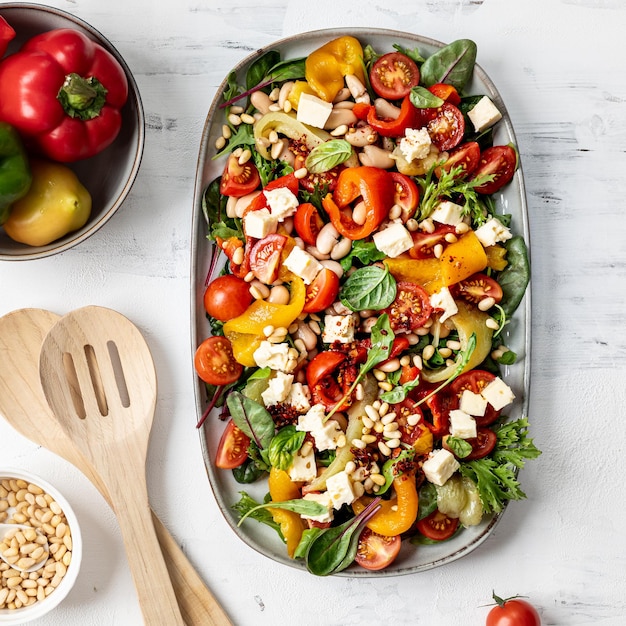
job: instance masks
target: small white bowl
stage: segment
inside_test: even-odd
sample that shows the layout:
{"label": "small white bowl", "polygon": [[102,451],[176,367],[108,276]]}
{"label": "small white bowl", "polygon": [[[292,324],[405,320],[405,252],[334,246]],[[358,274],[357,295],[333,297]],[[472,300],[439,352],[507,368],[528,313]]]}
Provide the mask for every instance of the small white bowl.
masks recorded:
{"label": "small white bowl", "polygon": [[23,470],[3,467],[0,471],[0,482],[6,479],[20,479],[37,486],[52,497],[60,505],[70,530],[72,541],[72,557],[66,573],[57,588],[44,599],[36,602],[29,606],[13,609],[0,609],[0,626],[17,626],[40,618],[51,611],[61,603],[71,590],[77,578],[80,568],[82,556],[82,539],[78,520],[73,510],[68,502],[60,492],[48,482],[38,476]]}
{"label": "small white bowl", "polygon": [[92,26],[74,15],[53,7],[24,2],[8,3],[0,2],[0,16],[6,19],[16,32],[16,37],[9,45],[7,55],[16,51],[29,39],[37,34],[59,28],[71,28],[82,32],[110,52],[124,69],[128,82],[128,99],[122,110],[122,125],[119,135],[108,148],[91,158],[67,164],[77,175],[92,197],[92,211],[87,223],[81,228],[43,246],[30,246],[11,240],[0,226],[0,260],[13,261],[37,259],[63,252],[88,238],[103,226],[121,206],[128,194],[138,173],[142,157],[145,137],[145,117],[138,87],[130,69],[121,55],[107,38]]}

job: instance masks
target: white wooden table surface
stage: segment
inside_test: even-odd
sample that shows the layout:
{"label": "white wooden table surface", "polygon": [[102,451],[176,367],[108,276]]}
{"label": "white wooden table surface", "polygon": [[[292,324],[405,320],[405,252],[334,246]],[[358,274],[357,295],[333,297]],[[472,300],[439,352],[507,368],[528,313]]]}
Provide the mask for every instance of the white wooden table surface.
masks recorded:
{"label": "white wooden table surface", "polygon": [[[82,305],[99,304],[119,310],[140,326],[154,354],[159,380],[159,397],[148,467],[151,502],[237,625],[320,624],[343,626],[396,623],[447,626],[484,623],[493,588],[500,596],[525,595],[539,608],[544,624],[616,626],[626,624],[626,481],[624,477],[626,382],[624,319],[626,292],[626,75],[625,3],[620,0],[401,0],[392,2],[355,0],[228,0],[50,0],[49,4],[76,14],[109,37],[127,60],[141,89],[147,124],[145,152],[139,176],[126,203],[104,229],[78,247],[51,258],[25,262],[0,262],[0,315],[21,307],[40,307],[63,313]],[[478,60],[503,95],[517,133],[529,200],[533,281],[531,432],[544,454],[520,474],[528,500],[511,504],[492,536],[472,554],[444,567],[414,575],[382,579],[316,578],[274,563],[245,546],[223,521],[206,480],[195,423],[190,340],[190,241],[193,183],[202,126],[216,88],[231,67],[251,52],[279,38],[304,31],[339,26],[383,27],[417,33],[445,42],[467,37],[478,42]],[[25,440],[0,420],[0,463],[38,472],[68,495],[80,518],[86,543],[81,577],[65,603],[39,623],[88,626],[141,624],[141,617],[114,517],[94,488],[72,466]]]}

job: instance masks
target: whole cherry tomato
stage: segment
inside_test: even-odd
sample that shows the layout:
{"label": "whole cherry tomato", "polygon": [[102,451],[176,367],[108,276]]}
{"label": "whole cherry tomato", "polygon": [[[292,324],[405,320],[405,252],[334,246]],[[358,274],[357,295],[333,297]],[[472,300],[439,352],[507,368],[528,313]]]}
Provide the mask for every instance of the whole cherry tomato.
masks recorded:
{"label": "whole cherry tomato", "polygon": [[535,608],[529,603],[524,600],[517,597],[506,599],[499,598],[494,592],[493,597],[497,604],[489,613],[486,620],[486,626],[541,626],[541,620],[539,615]]}

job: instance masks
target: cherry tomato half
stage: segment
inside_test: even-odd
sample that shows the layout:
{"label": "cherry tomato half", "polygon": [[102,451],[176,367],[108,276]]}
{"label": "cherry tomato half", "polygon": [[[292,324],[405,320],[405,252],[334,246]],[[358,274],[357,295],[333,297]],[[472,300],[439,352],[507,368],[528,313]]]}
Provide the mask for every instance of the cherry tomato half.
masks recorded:
{"label": "cherry tomato half", "polygon": [[194,366],[199,377],[206,383],[217,386],[226,385],[235,382],[239,377],[243,370],[243,366],[237,362],[234,358],[231,344],[228,338],[220,336],[213,336],[204,340],[197,349],[194,356]]}
{"label": "cherry tomato half", "polygon": [[218,446],[215,463],[218,468],[225,469],[233,469],[243,464],[247,457],[247,450],[250,443],[250,439],[244,432],[239,429],[231,419],[228,423],[220,439]]}
{"label": "cherry tomato half", "polygon": [[[472,451],[466,456],[461,459],[464,461],[470,461],[483,458],[489,455],[495,447],[497,442],[497,435],[491,429],[484,427],[479,427],[477,430],[477,437],[465,439],[466,442],[472,446]],[[442,443],[443,447],[452,452],[454,452],[448,445],[445,438]]]}
{"label": "cherry tomato half", "polygon": [[[450,404],[450,410],[458,408],[460,402],[460,398],[464,390],[468,390],[474,393],[478,394],[491,382],[497,377],[489,371],[475,369],[464,373],[460,375],[451,383],[449,388]],[[487,405],[484,416],[475,416],[477,426],[481,427],[490,425],[497,420],[501,412],[500,410],[495,410],[489,403]]]}
{"label": "cherry tomato half", "polygon": [[450,538],[454,534],[457,529],[459,522],[458,518],[452,518],[436,509],[433,513],[422,519],[417,522],[417,528],[420,533],[431,540],[439,541],[443,541]]}
{"label": "cherry tomato half", "polygon": [[220,187],[220,193],[227,196],[240,197],[247,195],[256,189],[260,184],[260,175],[254,163],[249,161],[241,165],[236,157],[231,155],[227,162],[221,178]]}
{"label": "cherry tomato half", "polygon": [[494,594],[494,599],[497,599],[498,605],[491,609],[486,620],[486,626],[541,626],[541,620],[539,614],[531,604],[520,598],[512,598],[504,600],[497,598]]}
{"label": "cherry tomato half", "polygon": [[495,303],[499,303],[503,296],[502,288],[496,280],[485,274],[481,273],[476,273],[454,285],[451,293],[456,297],[460,297],[473,304],[477,304],[486,298],[490,297],[494,299]]}
{"label": "cherry tomato half", "polygon": [[339,279],[336,273],[328,268],[323,268],[317,275],[311,284],[307,286],[304,305],[303,312],[308,313],[315,313],[323,310],[329,307],[335,300],[339,291]]}
{"label": "cherry tomato half", "polygon": [[221,321],[228,321],[242,314],[247,309],[253,298],[249,290],[250,285],[242,279],[232,275],[228,274],[218,277],[209,284],[204,295],[204,306],[208,315]]}
{"label": "cherry tomato half", "polygon": [[459,177],[464,177],[470,175],[476,168],[480,160],[480,148],[478,142],[467,142],[459,146],[449,153],[448,159],[440,166],[435,169],[435,175],[440,179],[444,172],[448,172],[453,168],[463,167]]}
{"label": "cherry tomato half", "polygon": [[307,245],[315,246],[318,234],[324,225],[324,221],[320,215],[318,210],[312,203],[301,203],[298,207],[294,216],[294,226],[298,235]]}
{"label": "cherry tomato half", "polygon": [[441,151],[447,151],[456,147],[462,140],[465,130],[465,123],[463,115],[457,107],[445,101],[444,104],[436,110],[436,114],[427,124],[427,129],[433,144]]}
{"label": "cherry tomato half", "polygon": [[409,254],[412,258],[419,259],[433,258],[435,256],[434,247],[439,244],[445,248],[447,244],[445,237],[449,234],[455,234],[456,230],[455,226],[442,224],[437,226],[433,232],[429,233],[425,231],[418,230],[411,233],[412,238],[414,243],[412,248],[409,250]]}
{"label": "cherry tomato half", "polygon": [[[405,444],[412,446],[422,433],[422,429],[418,425],[423,419],[423,414],[421,409],[417,402],[409,398],[405,398],[402,402],[393,405],[393,410],[396,414],[396,422],[398,423],[401,434],[401,441]],[[417,423],[413,424],[414,420]]]}
{"label": "cherry tomato half", "polygon": [[287,236],[274,233],[268,235],[254,244],[250,251],[250,268],[256,278],[266,284],[270,284],[277,279],[280,267],[281,254],[287,242]]}
{"label": "cherry tomato half", "polygon": [[395,189],[394,198],[394,205],[400,206],[402,210],[399,218],[404,222],[413,217],[419,201],[420,194],[416,183],[410,177],[398,172],[390,172]]}
{"label": "cherry tomato half", "polygon": [[401,52],[390,52],[382,56],[375,61],[370,71],[370,82],[374,91],[383,98],[390,100],[398,100],[408,95],[411,89],[419,84],[420,73],[416,63],[410,58]]}
{"label": "cherry tomato half", "polygon": [[483,151],[478,166],[473,175],[476,178],[483,175],[493,175],[494,179],[490,182],[486,183],[475,188],[477,192],[488,195],[496,192],[513,178],[517,165],[517,154],[514,147],[508,146],[492,146]]}
{"label": "cherry tomato half", "polygon": [[308,386],[313,387],[323,379],[331,375],[338,366],[346,360],[346,355],[337,351],[328,350],[319,353],[311,360],[307,367],[306,375]]}
{"label": "cherry tomato half", "polygon": [[357,551],[355,558],[355,562],[365,569],[372,570],[380,570],[390,565],[396,559],[401,547],[401,538],[399,535],[393,536],[382,536],[366,527],[361,533],[359,537]]}
{"label": "cherry tomato half", "polygon": [[415,283],[407,282],[397,282],[397,289],[395,301],[384,311],[388,314],[391,328],[395,331],[403,331],[410,332],[423,326],[429,318],[432,312],[429,295],[423,288]]}

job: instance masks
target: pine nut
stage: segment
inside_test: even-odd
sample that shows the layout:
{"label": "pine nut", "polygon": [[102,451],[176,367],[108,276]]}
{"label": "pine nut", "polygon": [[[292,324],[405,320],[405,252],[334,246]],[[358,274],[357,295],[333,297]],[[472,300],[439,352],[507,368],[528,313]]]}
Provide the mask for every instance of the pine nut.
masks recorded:
{"label": "pine nut", "polygon": [[486,297],[482,299],[481,299],[479,303],[478,304],[478,308],[482,311],[487,311],[492,308],[495,304],[496,303],[494,298],[492,297]]}
{"label": "pine nut", "polygon": [[497,321],[496,320],[492,318],[488,318],[485,323],[487,327],[493,330],[497,330],[499,329],[499,325]]}
{"label": "pine nut", "polygon": [[381,453],[385,456],[390,456],[391,454],[391,450],[388,445],[384,442],[379,440],[378,444],[378,448]]}

